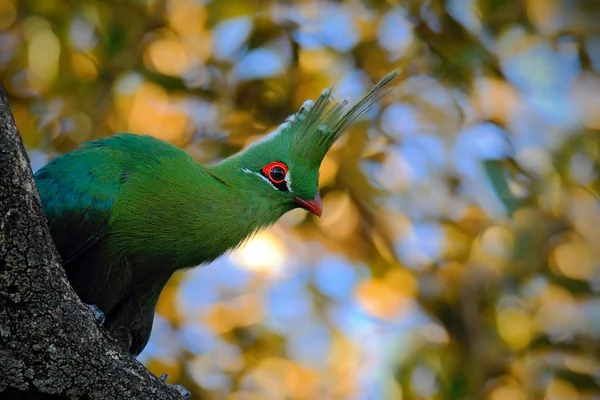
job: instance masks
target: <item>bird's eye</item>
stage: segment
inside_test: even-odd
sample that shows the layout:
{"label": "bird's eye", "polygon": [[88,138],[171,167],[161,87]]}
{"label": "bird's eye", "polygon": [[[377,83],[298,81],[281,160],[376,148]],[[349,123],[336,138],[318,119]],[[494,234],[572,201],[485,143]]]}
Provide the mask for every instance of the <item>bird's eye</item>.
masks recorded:
{"label": "bird's eye", "polygon": [[279,167],[275,167],[270,170],[270,174],[269,175],[271,179],[275,182],[280,182],[284,180],[285,178],[285,172],[283,168]]}
{"label": "bird's eye", "polygon": [[272,183],[277,184],[282,183],[285,179],[286,175],[288,171],[287,167],[284,163],[280,162],[271,162],[264,167],[262,171],[264,176],[266,176]]}

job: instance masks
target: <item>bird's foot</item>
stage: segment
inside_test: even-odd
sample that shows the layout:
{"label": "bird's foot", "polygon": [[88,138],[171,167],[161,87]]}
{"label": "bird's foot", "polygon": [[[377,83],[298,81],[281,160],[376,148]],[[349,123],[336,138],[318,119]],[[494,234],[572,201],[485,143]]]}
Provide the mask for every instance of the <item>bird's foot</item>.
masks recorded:
{"label": "bird's foot", "polygon": [[[191,394],[183,385],[175,384],[166,384],[169,386],[173,388],[181,395],[184,400],[189,398]],[[164,372],[159,378],[160,382],[165,382],[168,378],[168,374]]]}
{"label": "bird's foot", "polygon": [[186,389],[183,385],[177,384],[166,384],[176,390],[181,396],[183,400],[184,400],[188,399],[191,395],[190,391]]}
{"label": "bird's foot", "polygon": [[98,321],[99,325],[103,325],[105,321],[105,314],[95,305],[91,304],[87,304],[87,305],[93,313],[96,320]]}

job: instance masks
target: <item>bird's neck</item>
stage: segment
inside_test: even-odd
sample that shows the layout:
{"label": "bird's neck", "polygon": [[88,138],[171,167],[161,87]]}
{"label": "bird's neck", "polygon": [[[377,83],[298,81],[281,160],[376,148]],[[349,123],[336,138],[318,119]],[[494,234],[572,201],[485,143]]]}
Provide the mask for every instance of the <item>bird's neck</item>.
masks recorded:
{"label": "bird's neck", "polygon": [[247,238],[259,230],[275,223],[283,213],[275,209],[269,200],[258,194],[255,187],[256,182],[248,179],[248,174],[244,172],[239,160],[232,158],[218,164],[209,166],[201,165],[201,170],[210,176],[211,191],[207,193],[201,188],[203,195],[199,205],[204,209],[208,206],[212,211],[208,213],[211,223],[206,227],[206,215],[195,213],[197,221],[195,225],[197,237],[202,239],[209,235],[214,242],[211,247],[215,252],[215,258],[230,249],[237,247]]}
{"label": "bird's neck", "polygon": [[244,174],[235,162],[225,162],[215,166],[189,165],[179,171],[184,176],[172,177],[161,177],[158,171],[152,178],[152,182],[144,182],[143,187],[148,189],[138,193],[139,198],[145,200],[136,202],[142,209],[136,210],[136,215],[143,216],[146,220],[134,226],[145,226],[148,231],[140,234],[152,242],[135,244],[145,249],[153,248],[152,254],[144,253],[155,260],[163,260],[167,263],[172,264],[174,269],[185,268],[212,261],[227,251],[237,247],[248,237],[258,230],[275,222],[279,215],[274,214],[264,199],[253,195],[252,187],[244,186]]}
{"label": "bird's neck", "polygon": [[211,261],[229,250],[237,247],[247,238],[259,229],[269,225],[274,222],[269,212],[269,206],[239,183],[237,172],[229,170],[223,166],[202,166],[203,171],[211,176],[205,177],[205,181],[211,179],[209,193],[204,186],[199,189],[198,196],[193,199],[190,195],[189,202],[195,205],[187,210],[192,235],[195,249],[190,248],[188,254],[194,259],[198,253],[198,248],[202,248],[201,256],[208,258],[202,262]]}

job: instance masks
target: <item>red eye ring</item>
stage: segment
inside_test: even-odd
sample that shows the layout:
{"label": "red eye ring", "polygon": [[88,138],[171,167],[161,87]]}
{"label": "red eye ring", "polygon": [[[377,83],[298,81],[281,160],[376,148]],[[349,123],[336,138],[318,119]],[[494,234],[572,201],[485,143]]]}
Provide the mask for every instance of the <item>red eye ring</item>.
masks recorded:
{"label": "red eye ring", "polygon": [[282,183],[287,175],[288,169],[284,163],[280,162],[271,162],[262,168],[263,173],[272,183],[277,184]]}

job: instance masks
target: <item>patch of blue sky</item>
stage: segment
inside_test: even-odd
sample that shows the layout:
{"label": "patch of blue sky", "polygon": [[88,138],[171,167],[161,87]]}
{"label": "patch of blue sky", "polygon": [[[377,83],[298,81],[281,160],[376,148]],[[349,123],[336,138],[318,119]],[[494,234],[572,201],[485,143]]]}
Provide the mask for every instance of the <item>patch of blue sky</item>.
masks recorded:
{"label": "patch of blue sky", "polygon": [[[432,76],[423,74],[409,76],[402,84],[401,90],[404,95],[412,100],[413,97],[417,98],[410,103],[416,103],[419,107],[423,107],[422,102],[426,102],[425,106],[435,108],[438,112],[452,116],[458,120],[462,116],[460,115],[459,102],[460,92],[453,92],[449,87],[445,86]],[[436,126],[432,123],[427,123],[425,129],[429,130],[431,126]]]}
{"label": "patch of blue sky", "polygon": [[[402,192],[412,185],[415,173],[411,164],[404,158],[399,145],[390,145],[386,147],[385,156],[383,163],[364,164],[364,167],[370,166],[370,168],[365,170],[366,173],[373,174],[373,181],[379,184],[378,186],[391,192],[398,193]],[[401,196],[393,196],[394,198],[401,199]]]}
{"label": "patch of blue sky", "polygon": [[37,149],[31,149],[27,151],[30,161],[30,163],[33,173],[37,172],[41,168],[49,162],[49,158],[47,154]]}
{"label": "patch of blue sky", "polygon": [[[33,115],[37,116],[37,121],[36,128],[40,130],[48,129],[49,124],[55,123],[56,121],[60,121],[60,133],[63,134],[74,128],[76,125],[74,118],[64,118],[63,114],[65,102],[62,98],[55,98],[54,99],[43,102],[36,103],[31,110]],[[20,79],[16,75],[14,79]]]}
{"label": "patch of blue sky", "polygon": [[547,93],[537,92],[531,93],[523,99],[534,111],[548,123],[561,130],[565,136],[572,132],[580,123],[580,116],[578,112],[577,107],[573,100],[566,92],[562,93],[553,93],[549,96]]}
{"label": "patch of blue sky", "polygon": [[223,372],[218,370],[208,370],[199,365],[192,360],[186,363],[186,369],[189,375],[192,379],[206,390],[217,391],[228,391],[231,387],[231,377]]}
{"label": "patch of blue sky", "polygon": [[177,294],[177,303],[179,312],[186,318],[192,318],[198,316],[207,308],[219,300],[219,297],[217,291],[203,280],[201,276],[197,276],[197,277],[185,279],[180,285]]}
{"label": "patch of blue sky", "polygon": [[334,322],[343,334],[359,346],[362,355],[361,372],[358,377],[359,392],[356,399],[386,398],[386,382],[385,375],[390,371],[394,370],[402,354],[406,353],[405,347],[410,345],[410,341],[406,339],[416,332],[418,328],[429,322],[426,314],[415,305],[405,310],[395,320],[383,320],[375,318],[365,313],[355,301],[331,305],[327,312],[329,320]]}
{"label": "patch of blue sky", "polygon": [[317,50],[323,48],[322,40],[321,40],[319,32],[316,30],[299,30],[294,32],[292,36],[297,43],[305,49],[313,50]]}
{"label": "patch of blue sky", "polygon": [[370,338],[374,338],[384,333],[392,335],[399,335],[408,334],[429,321],[425,313],[419,309],[416,303],[402,310],[396,318],[388,320],[379,319],[368,314],[354,300],[348,302],[333,304],[328,308],[326,313],[330,321],[334,322],[337,328],[346,336],[355,340],[360,344],[364,340],[365,345],[363,349],[367,349],[373,345],[366,342]]}
{"label": "patch of blue sky", "polygon": [[527,51],[511,57],[505,57],[504,67],[507,77],[525,92],[525,99],[534,110],[550,123],[568,131],[577,126],[578,120],[577,109],[571,98],[570,93],[573,84],[581,72],[581,66],[579,58],[577,43],[571,37],[565,37],[558,40],[554,49],[549,43],[542,42],[532,47]]}
{"label": "patch of blue sky", "polygon": [[482,160],[487,160],[500,159],[506,157],[509,152],[509,144],[507,140],[505,131],[497,125],[489,122],[485,122],[477,125],[468,127],[462,130],[457,137],[452,152],[453,161],[459,172],[464,176],[468,178],[473,178],[479,175]]}
{"label": "patch of blue sky", "polygon": [[425,313],[415,307],[404,312],[400,318],[392,321],[381,321],[376,329],[367,333],[368,336],[358,338],[357,342],[365,355],[361,368],[361,372],[357,377],[358,390],[360,394],[357,398],[366,399],[393,398],[397,397],[397,391],[390,388],[389,383],[394,381],[393,373],[404,357],[409,357],[414,348],[412,338],[418,333],[418,329],[429,321]]}
{"label": "patch of blue sky", "polygon": [[206,275],[210,275],[210,281],[214,285],[231,289],[242,291],[252,278],[253,276],[253,272],[245,268],[238,266],[232,262],[229,256],[225,256],[220,258],[211,264],[209,268],[200,268],[206,271]]}
{"label": "patch of blue sky", "polygon": [[[378,161],[371,160],[367,159],[364,159],[359,161],[360,168],[367,177],[373,186],[378,189],[388,188],[387,182],[384,178],[382,172],[382,164]],[[395,174],[400,173],[396,171]]]}
{"label": "patch of blue sky", "polygon": [[221,117],[219,109],[215,104],[198,98],[186,98],[181,102],[181,107],[187,115],[196,128],[196,132],[204,138],[209,137],[222,137],[227,134],[222,128],[221,121]]}
{"label": "patch of blue sky", "polygon": [[216,369],[222,371],[227,366],[231,367],[232,366],[239,365],[242,358],[241,351],[237,344],[230,343],[224,340],[219,339],[215,344],[214,350],[209,353],[209,357]]}
{"label": "patch of blue sky", "polygon": [[239,78],[245,80],[262,79],[277,75],[284,72],[287,65],[287,62],[273,49],[259,48],[249,52],[240,60],[235,69]]}
{"label": "patch of blue sky", "polygon": [[395,61],[405,54],[412,44],[414,40],[413,29],[412,25],[406,16],[406,11],[400,7],[395,7],[385,13],[380,23],[378,31],[378,40],[381,46],[390,53],[390,61]]}
{"label": "patch of blue sky", "polygon": [[294,40],[304,48],[309,49],[319,49],[324,47],[328,47],[341,52],[347,52],[356,46],[360,39],[354,15],[346,5],[328,4],[319,12],[318,18],[308,18],[299,13],[294,13],[293,18],[300,26],[298,30],[293,33]]}
{"label": "patch of blue sky", "polygon": [[292,53],[291,44],[286,36],[271,41],[260,47],[247,52],[239,61],[234,68],[234,76],[242,80],[249,80],[266,78],[285,73],[291,61]]}
{"label": "patch of blue sky", "polygon": [[144,80],[140,73],[132,71],[129,71],[122,74],[118,77],[117,82],[112,88],[116,96],[120,96],[129,95],[135,94],[140,87],[144,82]]}
{"label": "patch of blue sky", "polygon": [[394,332],[387,330],[379,330],[369,339],[361,342],[363,351],[367,354],[366,359],[361,366],[361,372],[357,377],[357,382],[359,398],[364,399],[382,399],[397,398],[389,392],[389,382],[394,381],[393,371],[398,367],[401,355],[406,353],[406,349],[402,349],[403,339],[407,334]]}
{"label": "patch of blue sky", "polygon": [[569,134],[568,130],[559,127],[547,121],[529,101],[525,101],[520,109],[508,121],[507,126],[511,133],[511,143],[517,154],[523,150],[536,148],[542,150],[552,150],[556,149],[562,145]]}
{"label": "patch of blue sky", "polygon": [[[5,51],[0,52],[0,65],[5,66],[8,62],[12,60],[15,55],[15,52],[18,47],[22,45],[22,39],[21,37],[6,29],[0,31],[0,45]],[[19,80],[16,76],[13,80],[15,83]]]}
{"label": "patch of blue sky", "polygon": [[69,36],[71,43],[75,49],[79,51],[84,52],[91,50],[95,46],[97,42],[97,38],[95,33],[94,28],[89,22],[84,19],[80,17],[75,17],[72,22],[69,29]]}
{"label": "patch of blue sky", "polygon": [[419,118],[415,108],[408,104],[397,102],[386,107],[381,116],[381,129],[389,135],[396,139],[401,140],[405,135],[417,134],[423,132],[423,125]]}
{"label": "patch of blue sky", "polygon": [[311,367],[316,369],[324,367],[327,359],[327,355],[331,349],[331,332],[325,325],[313,320],[305,324],[299,326],[295,329],[291,331],[287,337],[286,346],[287,355],[293,360],[305,366]]}
{"label": "patch of blue sky", "polygon": [[352,69],[344,74],[333,87],[333,97],[340,99],[346,99],[350,105],[355,104],[364,94],[370,87],[372,83],[368,75],[364,71],[357,69]]}
{"label": "patch of blue sky", "polygon": [[327,10],[322,14],[321,25],[321,37],[324,44],[332,48],[341,52],[346,52],[354,48],[360,39],[354,16],[346,6],[330,4]]}
{"label": "patch of blue sky", "polygon": [[344,334],[350,338],[353,338],[367,336],[374,331],[378,327],[379,321],[374,317],[366,313],[353,301],[333,304],[327,310],[328,319],[335,323],[336,327]]}
{"label": "patch of blue sky", "polygon": [[217,24],[212,30],[212,42],[213,54],[216,59],[224,61],[233,62],[239,58],[244,45],[248,39],[253,28],[253,23],[251,17],[239,17],[225,20]]}
{"label": "patch of blue sky", "polygon": [[581,60],[579,56],[579,40],[573,36],[564,36],[558,38],[553,47],[549,42],[544,44],[543,49],[553,61],[556,66],[557,72],[555,76],[555,81],[553,85],[557,91],[566,92],[570,90],[573,84],[582,72]]}
{"label": "patch of blue sky", "polygon": [[429,180],[431,173],[431,168],[428,161],[428,157],[426,151],[419,146],[412,143],[404,143],[393,148],[398,150],[402,161],[408,165],[408,169],[410,172],[411,183],[421,183],[426,182]]}
{"label": "patch of blue sky", "polygon": [[478,14],[476,0],[449,0],[446,4],[446,10],[452,17],[463,25],[468,31],[475,33],[480,31],[481,27],[481,22]]}
{"label": "patch of blue sky", "polygon": [[306,288],[306,278],[299,274],[270,288],[266,294],[266,310],[265,325],[272,329],[281,333],[284,333],[294,329],[299,325],[314,318],[312,297]]}
{"label": "patch of blue sky", "polygon": [[485,122],[464,128],[458,135],[452,150],[452,159],[455,169],[463,179],[459,188],[459,192],[462,197],[473,201],[485,210],[490,215],[497,218],[504,218],[507,211],[495,192],[483,167],[483,161],[488,160],[501,159],[509,155],[515,155],[515,135],[511,137],[510,146],[507,140],[505,131],[497,125],[490,122]]}
{"label": "patch of blue sky", "polygon": [[203,324],[192,322],[187,322],[180,327],[178,331],[178,336],[182,346],[189,352],[195,354],[202,354],[210,352],[215,346],[218,340],[216,336]]}
{"label": "patch of blue sky", "polygon": [[421,364],[412,370],[411,377],[411,386],[417,394],[417,396],[424,398],[435,398],[439,391],[440,385],[434,371],[430,368],[422,364]]}
{"label": "patch of blue sky", "polygon": [[430,135],[411,136],[404,139],[400,146],[399,150],[404,158],[412,167],[414,174],[413,179],[418,183],[425,183],[429,181],[434,173],[438,173],[440,168],[443,168],[447,161],[447,156],[442,142],[440,138]]}
{"label": "patch of blue sky", "polygon": [[313,270],[313,278],[315,286],[324,294],[329,297],[336,300],[345,300],[351,298],[359,279],[367,276],[368,272],[364,265],[353,265],[346,259],[337,255],[328,255],[321,260]]}
{"label": "patch of blue sky", "polygon": [[226,289],[230,291],[242,292],[252,277],[252,272],[242,268],[239,268],[230,262],[227,257],[222,257],[213,262],[209,268],[200,267],[186,271],[186,275],[179,287],[178,296],[178,306],[180,311],[185,315],[194,316],[202,312],[205,307],[207,307],[219,300],[218,289]]}
{"label": "patch of blue sky", "polygon": [[177,341],[173,339],[177,334],[167,319],[156,313],[153,323],[153,327],[149,341],[143,352],[138,357],[141,362],[146,362],[154,358],[171,358],[176,359],[181,351],[181,344]]}
{"label": "patch of blue sky", "polygon": [[405,265],[410,269],[419,270],[423,268],[427,265],[438,260],[444,250],[446,238],[444,229],[437,222],[425,222],[423,223],[416,223],[412,225],[410,230],[396,239],[394,246],[396,254]]}
{"label": "patch of blue sky", "polygon": [[573,155],[569,163],[569,174],[572,180],[582,185],[587,185],[592,184],[597,179],[598,175],[596,169],[596,165],[595,160],[586,155],[582,153],[578,152]]}
{"label": "patch of blue sky", "polygon": [[563,40],[562,50],[559,42],[559,50],[555,51],[549,43],[544,41],[539,41],[518,52],[515,47],[518,43],[526,40],[526,34],[521,27],[514,27],[501,37],[498,42],[501,67],[508,81],[525,93],[540,92],[554,100],[559,100],[571,86],[581,71],[581,67],[577,52],[568,45],[567,39]]}
{"label": "patch of blue sky", "polygon": [[430,135],[423,134],[404,137],[398,144],[387,145],[385,149],[386,155],[384,163],[370,166],[374,169],[380,167],[379,170],[373,170],[377,182],[386,189],[394,191],[401,191],[412,185],[430,185],[433,180],[447,166],[448,158],[441,138]]}

